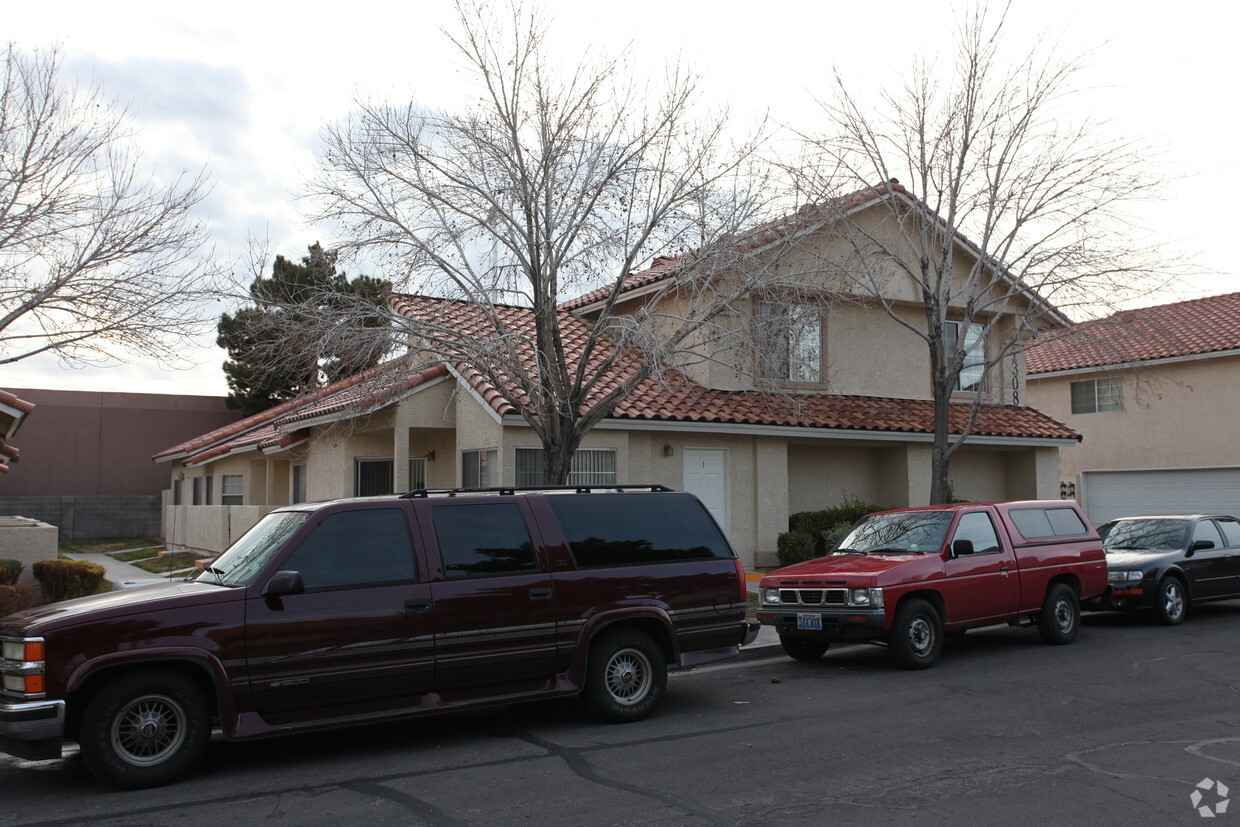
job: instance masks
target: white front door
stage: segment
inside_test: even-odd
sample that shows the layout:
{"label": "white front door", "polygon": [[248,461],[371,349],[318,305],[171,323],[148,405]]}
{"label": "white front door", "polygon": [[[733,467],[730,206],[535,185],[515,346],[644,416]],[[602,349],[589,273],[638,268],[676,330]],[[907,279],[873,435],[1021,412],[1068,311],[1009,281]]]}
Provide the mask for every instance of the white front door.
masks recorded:
{"label": "white front door", "polygon": [[685,449],[684,454],[684,489],[698,497],[713,516],[725,534],[729,535],[727,455],[725,449]]}

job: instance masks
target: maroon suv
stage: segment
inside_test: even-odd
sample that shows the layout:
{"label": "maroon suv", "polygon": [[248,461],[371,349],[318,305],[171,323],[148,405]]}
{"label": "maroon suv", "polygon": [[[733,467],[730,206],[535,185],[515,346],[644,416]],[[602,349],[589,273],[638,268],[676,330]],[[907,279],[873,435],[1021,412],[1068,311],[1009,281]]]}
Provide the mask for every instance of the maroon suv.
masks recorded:
{"label": "maroon suv", "polygon": [[239,740],[580,693],[589,711],[607,721],[636,721],[651,713],[664,695],[667,665],[687,667],[733,656],[757,628],[745,621],[746,585],[741,562],[703,505],[690,494],[646,486],[611,488],[453,490],[289,506],[273,511],[200,574],[188,580],[52,604],[0,619],[0,750],[31,759],[58,758],[64,739],[78,741],[87,766],[101,779],[125,787],[157,786],[185,773],[204,754],[214,721],[226,738]]}

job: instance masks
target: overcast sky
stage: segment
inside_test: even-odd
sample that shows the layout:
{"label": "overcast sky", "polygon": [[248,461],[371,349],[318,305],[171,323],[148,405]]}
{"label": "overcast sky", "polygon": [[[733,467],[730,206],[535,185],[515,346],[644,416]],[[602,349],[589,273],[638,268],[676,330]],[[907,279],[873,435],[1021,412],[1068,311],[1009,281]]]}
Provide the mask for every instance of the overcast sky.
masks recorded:
{"label": "overcast sky", "polygon": [[[219,255],[238,253],[248,235],[265,236],[289,258],[300,258],[315,239],[330,247],[333,239],[303,222],[295,196],[313,168],[320,127],[345,115],[357,98],[455,109],[463,94],[458,64],[440,30],[454,21],[451,1],[322,3],[263,2],[194,4],[111,2],[10,3],[0,11],[0,32],[24,50],[61,44],[68,77],[100,81],[110,95],[131,104],[145,157],[163,171],[207,169],[216,187],[204,207]],[[1238,12],[1228,4],[1191,0],[1173,4],[1108,0],[1018,0],[1011,16],[1015,47],[1045,31],[1060,39],[1067,53],[1092,52],[1083,80],[1092,88],[1080,101],[1092,114],[1111,116],[1120,133],[1142,137],[1160,150],[1152,160],[1156,170],[1173,179],[1164,202],[1143,206],[1139,218],[1169,246],[1194,255],[1202,272],[1180,290],[1182,298],[1236,291],[1232,203],[1240,187],[1234,60]],[[873,88],[905,72],[914,54],[934,54],[949,48],[951,4],[934,0],[847,4],[809,0],[771,4],[686,0],[629,0],[613,4],[545,0],[555,16],[555,37],[570,60],[589,44],[612,50],[631,42],[640,63],[653,69],[680,58],[701,73],[708,93],[744,123],[768,111],[778,122],[806,125],[812,95],[827,96],[833,66],[857,89]],[[170,372],[145,364],[66,371],[51,360],[25,360],[0,371],[0,386],[226,395],[221,351],[204,345],[195,370]]]}

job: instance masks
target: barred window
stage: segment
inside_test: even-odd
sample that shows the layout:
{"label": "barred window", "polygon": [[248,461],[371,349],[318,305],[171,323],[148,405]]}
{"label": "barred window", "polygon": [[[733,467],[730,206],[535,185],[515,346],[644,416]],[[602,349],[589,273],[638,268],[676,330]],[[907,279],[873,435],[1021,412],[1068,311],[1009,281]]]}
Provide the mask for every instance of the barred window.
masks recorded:
{"label": "barred window", "polygon": [[[565,484],[584,486],[601,486],[614,485],[616,481],[616,453],[614,449],[580,449],[573,455],[569,477]],[[544,451],[540,448],[516,448],[516,469],[515,486],[540,486],[544,484]]]}

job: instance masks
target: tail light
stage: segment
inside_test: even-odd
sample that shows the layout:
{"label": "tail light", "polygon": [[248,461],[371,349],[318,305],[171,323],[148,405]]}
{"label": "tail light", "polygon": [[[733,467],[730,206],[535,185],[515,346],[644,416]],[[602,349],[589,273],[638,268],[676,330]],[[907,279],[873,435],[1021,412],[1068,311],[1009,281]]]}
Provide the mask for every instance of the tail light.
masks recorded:
{"label": "tail light", "polygon": [[746,574],[741,559],[737,558],[734,561],[738,578],[739,596],[739,602],[743,604],[747,603],[748,597],[748,591]]}

